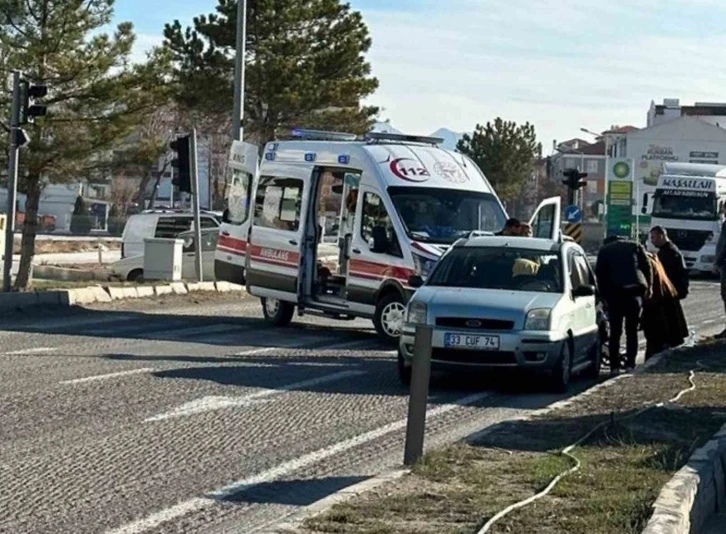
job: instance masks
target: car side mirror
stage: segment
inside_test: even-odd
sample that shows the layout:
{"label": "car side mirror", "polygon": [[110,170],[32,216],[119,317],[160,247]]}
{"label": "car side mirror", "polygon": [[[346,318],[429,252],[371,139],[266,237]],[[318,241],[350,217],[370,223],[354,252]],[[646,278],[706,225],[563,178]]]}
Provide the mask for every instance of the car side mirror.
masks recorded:
{"label": "car side mirror", "polygon": [[415,275],[410,276],[408,280],[409,285],[416,290],[424,285],[424,281],[422,277],[417,274],[413,274]]}
{"label": "car side mirror", "polygon": [[642,206],[641,209],[641,214],[647,214],[647,208],[646,206]]}
{"label": "car side mirror", "polygon": [[229,208],[228,208],[224,210],[222,216],[222,222],[228,224],[230,223]]}
{"label": "car side mirror", "polygon": [[385,253],[389,250],[389,241],[387,236],[385,227],[381,226],[377,226],[372,228],[372,244],[371,251],[374,253],[378,253],[382,254]]}
{"label": "car side mirror", "polygon": [[589,285],[581,285],[573,290],[572,294],[574,298],[588,297],[596,295],[596,290],[595,286]]}

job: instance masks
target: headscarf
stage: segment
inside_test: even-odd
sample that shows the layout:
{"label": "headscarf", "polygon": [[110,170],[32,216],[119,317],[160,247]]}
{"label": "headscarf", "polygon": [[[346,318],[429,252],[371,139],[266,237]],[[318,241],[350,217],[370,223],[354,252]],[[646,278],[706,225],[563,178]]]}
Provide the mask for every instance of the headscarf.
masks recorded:
{"label": "headscarf", "polygon": [[653,300],[674,298],[678,298],[678,293],[674,286],[668,277],[662,264],[655,254],[648,252],[647,255],[651,263],[653,270]]}

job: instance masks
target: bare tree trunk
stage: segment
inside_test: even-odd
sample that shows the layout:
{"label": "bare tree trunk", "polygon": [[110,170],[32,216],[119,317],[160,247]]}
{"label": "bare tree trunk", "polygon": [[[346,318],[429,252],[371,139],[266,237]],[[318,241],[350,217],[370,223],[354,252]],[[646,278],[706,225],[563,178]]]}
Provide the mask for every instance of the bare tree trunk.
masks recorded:
{"label": "bare tree trunk", "polygon": [[[158,193],[160,182],[162,178],[162,174],[160,172],[156,179],[151,195],[148,207],[149,210],[154,209],[154,207]],[[146,206],[143,207],[146,209]]]}
{"label": "bare tree trunk", "polygon": [[41,194],[40,177],[36,176],[29,176],[27,181],[28,185],[26,204],[25,218],[22,233],[21,252],[21,256],[18,274],[15,283],[15,290],[27,289],[31,278],[32,263],[35,252],[35,240],[37,232],[39,199]]}

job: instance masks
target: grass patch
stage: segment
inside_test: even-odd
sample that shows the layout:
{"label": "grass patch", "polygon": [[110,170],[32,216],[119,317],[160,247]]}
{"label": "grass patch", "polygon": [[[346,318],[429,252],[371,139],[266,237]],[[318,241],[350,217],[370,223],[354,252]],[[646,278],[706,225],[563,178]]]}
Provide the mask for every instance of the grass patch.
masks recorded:
{"label": "grass patch", "polygon": [[[339,534],[415,533],[469,534],[477,532],[490,517],[508,506],[540,491],[558,474],[573,466],[573,461],[558,452],[603,421],[608,423],[574,452],[582,464],[580,471],[563,479],[549,495],[497,522],[490,532],[498,534],[526,533],[551,534],[575,533],[618,534],[641,532],[652,514],[651,508],[663,485],[684,465],[694,450],[706,442],[726,421],[726,351],[723,344],[707,344],[672,355],[644,374],[627,377],[568,406],[563,407],[537,419],[505,423],[475,443],[454,445],[428,454],[408,476],[331,509],[328,513],[305,521],[304,532]],[[655,408],[635,416],[642,408],[667,400],[689,385],[687,372],[697,366],[697,359],[707,366],[695,375],[697,390],[685,394],[678,404]]]}

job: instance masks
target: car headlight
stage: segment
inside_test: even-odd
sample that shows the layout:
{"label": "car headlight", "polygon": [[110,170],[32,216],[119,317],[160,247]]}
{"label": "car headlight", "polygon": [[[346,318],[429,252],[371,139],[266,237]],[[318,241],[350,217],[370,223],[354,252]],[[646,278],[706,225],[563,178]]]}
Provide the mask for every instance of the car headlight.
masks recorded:
{"label": "car headlight", "polygon": [[701,256],[700,259],[701,262],[707,264],[714,263],[715,261],[715,256],[713,255],[704,255],[706,256]]}
{"label": "car headlight", "polygon": [[527,314],[524,327],[525,330],[542,331],[546,331],[550,329],[551,310],[542,308],[543,309],[536,309],[530,310]]}
{"label": "car headlight", "polygon": [[414,253],[412,254],[416,273],[423,277],[423,278],[427,278],[430,274],[437,262],[437,261]]}
{"label": "car headlight", "polygon": [[406,321],[408,324],[421,325],[425,325],[427,321],[427,307],[425,303],[413,301],[409,303],[407,312]]}

